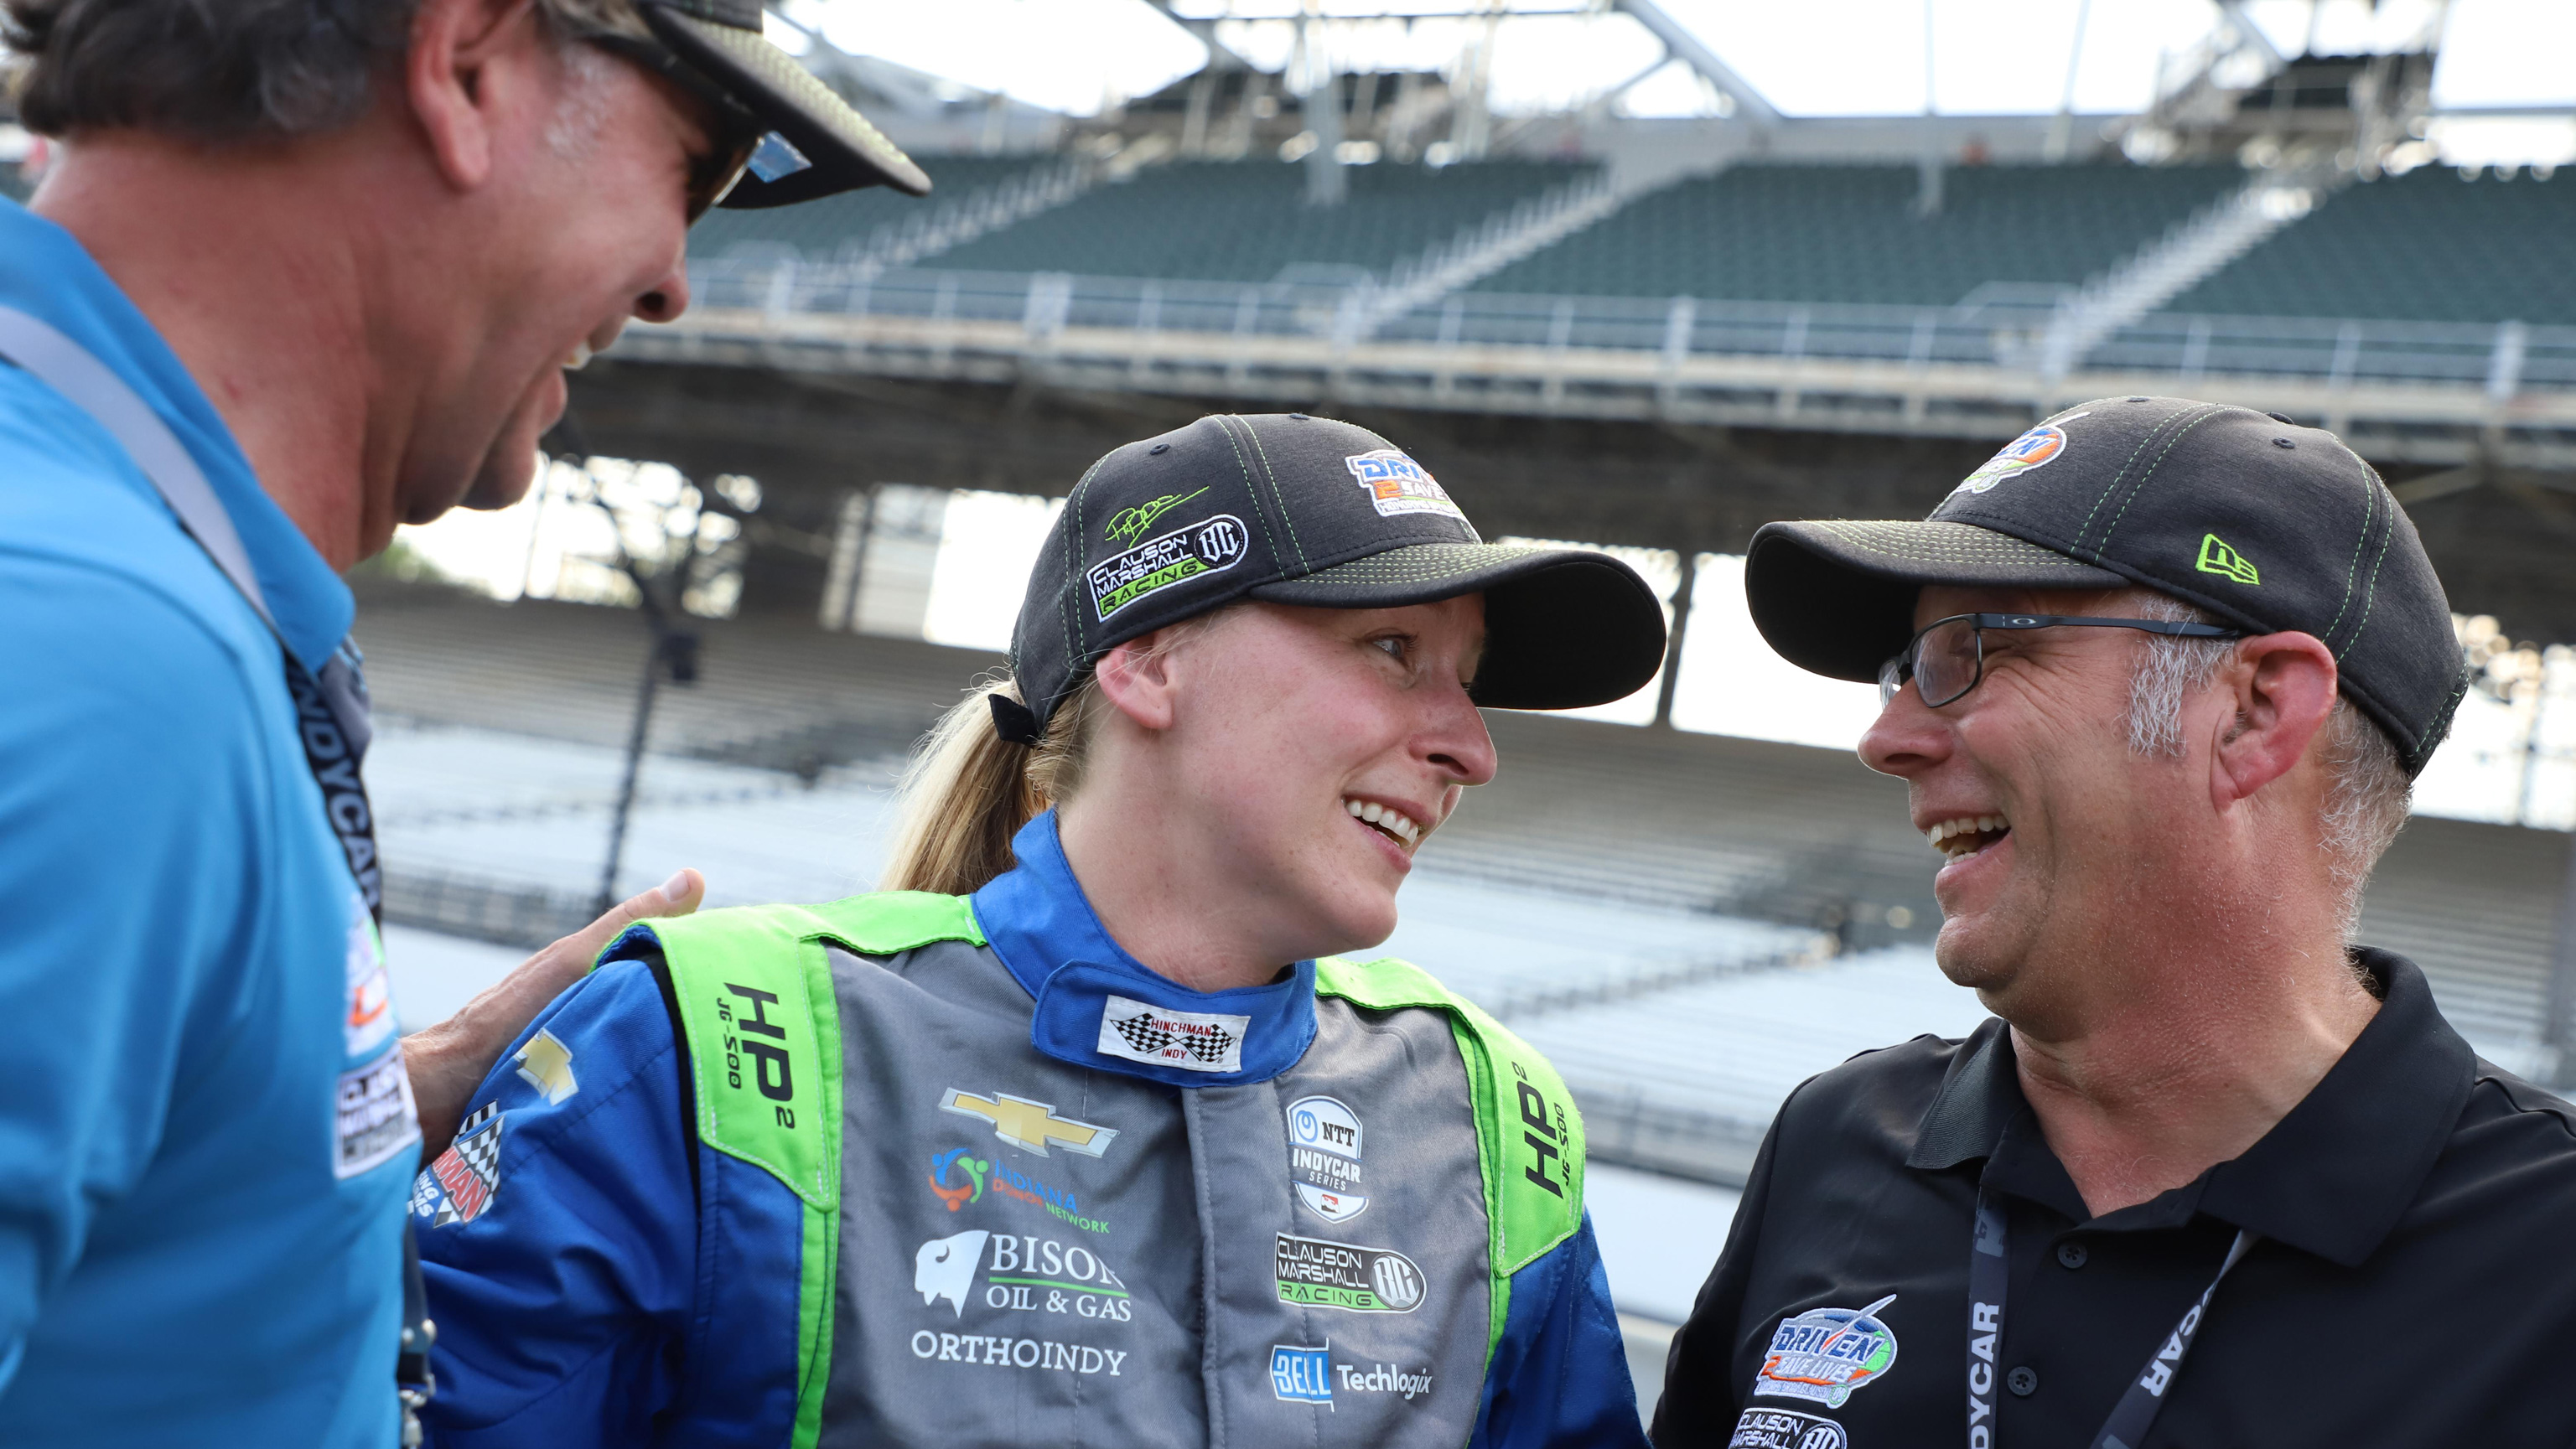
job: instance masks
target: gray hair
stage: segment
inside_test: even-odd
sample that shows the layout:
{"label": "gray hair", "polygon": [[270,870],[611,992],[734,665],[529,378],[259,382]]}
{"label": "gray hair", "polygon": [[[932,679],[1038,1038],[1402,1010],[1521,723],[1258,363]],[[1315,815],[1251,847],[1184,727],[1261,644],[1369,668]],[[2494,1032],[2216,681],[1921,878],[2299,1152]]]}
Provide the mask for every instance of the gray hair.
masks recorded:
{"label": "gray hair", "polygon": [[[2356,934],[2364,887],[2373,868],[2401,830],[2409,813],[2412,781],[2403,768],[2400,752],[2385,731],[2346,695],[2340,694],[2323,733],[2321,762],[2327,774],[2328,796],[2319,823],[2332,880],[2339,893],[2343,932],[2348,941]],[[2235,646],[2229,641],[2140,634],[2145,643],[2131,681],[2127,727],[2132,751],[2146,757],[2178,757],[2183,751],[2181,714],[2184,698],[2209,686]],[[2148,589],[2132,590],[2121,605],[2139,617],[2175,621],[2222,623],[2181,600]]]}
{"label": "gray hair", "polygon": [[[366,110],[374,79],[405,51],[420,0],[0,0],[0,39],[24,61],[15,85],[20,118],[31,131],[62,137],[96,130],[145,129],[208,144],[320,134],[350,123]],[[630,0],[535,0],[536,12],[558,38],[606,31],[646,34]]]}

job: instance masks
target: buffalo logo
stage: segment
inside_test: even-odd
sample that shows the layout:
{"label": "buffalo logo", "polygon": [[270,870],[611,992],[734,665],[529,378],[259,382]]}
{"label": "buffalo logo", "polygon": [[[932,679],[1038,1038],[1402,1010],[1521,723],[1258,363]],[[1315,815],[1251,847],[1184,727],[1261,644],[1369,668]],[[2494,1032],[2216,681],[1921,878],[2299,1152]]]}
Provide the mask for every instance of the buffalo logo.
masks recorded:
{"label": "buffalo logo", "polygon": [[[957,1212],[967,1203],[981,1200],[987,1175],[992,1165],[988,1159],[977,1159],[968,1155],[968,1149],[959,1148],[935,1155],[932,1161],[932,1171],[928,1180],[933,1192],[943,1201],[950,1212]],[[952,1165],[965,1181],[952,1183],[949,1178]]]}
{"label": "buffalo logo", "polygon": [[955,1316],[961,1317],[965,1300],[972,1293],[974,1276],[990,1234],[987,1230],[973,1230],[923,1243],[916,1251],[914,1289],[922,1295],[925,1308],[944,1298],[951,1302]]}
{"label": "buffalo logo", "polygon": [[1755,1395],[1806,1399],[1835,1409],[1843,1405],[1854,1391],[1884,1374],[1897,1358],[1898,1342],[1891,1328],[1875,1316],[1896,1299],[1893,1293],[1859,1310],[1831,1307],[1812,1309],[1783,1320],[1775,1331],[1756,1379]]}

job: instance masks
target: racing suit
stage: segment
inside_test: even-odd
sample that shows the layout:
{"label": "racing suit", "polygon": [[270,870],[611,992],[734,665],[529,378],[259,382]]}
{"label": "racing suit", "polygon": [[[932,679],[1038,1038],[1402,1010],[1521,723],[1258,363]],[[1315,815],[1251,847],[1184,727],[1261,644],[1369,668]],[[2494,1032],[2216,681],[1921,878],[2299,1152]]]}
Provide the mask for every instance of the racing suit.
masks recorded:
{"label": "racing suit", "polygon": [[814,908],[749,907],[636,926],[540,1017],[479,1090],[457,1143],[417,1179],[413,1198],[438,1334],[433,1445],[736,1445],[1643,1445],[1606,1281],[1582,1207],[1582,1127],[1560,1080],[1526,1044],[1404,962],[1301,961],[1267,985],[1202,994],[1139,965],[1102,928],[1064,859],[1051,812],[1019,832],[1016,867],[967,898],[891,892]]}

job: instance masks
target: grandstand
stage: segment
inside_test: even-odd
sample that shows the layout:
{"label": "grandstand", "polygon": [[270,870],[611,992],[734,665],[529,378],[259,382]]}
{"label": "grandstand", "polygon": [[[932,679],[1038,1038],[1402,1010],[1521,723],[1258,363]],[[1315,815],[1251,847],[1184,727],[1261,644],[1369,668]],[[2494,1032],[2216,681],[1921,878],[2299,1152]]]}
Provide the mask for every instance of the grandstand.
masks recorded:
{"label": "grandstand", "polygon": [[1687,178],[1636,199],[1616,214],[1473,284],[1477,291],[1949,306],[2002,282],[2073,288],[2150,243],[2247,180],[2240,167],[2208,164],[2144,167],[2125,164],[1962,166],[1946,173],[1938,212],[1922,214],[1922,180],[1914,165],[1741,164],[1712,176]]}
{"label": "grandstand", "polygon": [[2165,309],[2175,313],[2370,319],[2456,323],[2576,325],[2576,173],[2463,177],[2451,168],[2433,166],[2346,187],[2263,244],[2174,298]]}
{"label": "grandstand", "polygon": [[1180,161],[1141,170],[1125,183],[1102,187],[1065,207],[959,247],[937,258],[941,268],[1009,272],[1054,271],[1117,277],[1266,282],[1293,268],[1318,279],[1380,273],[1514,203],[1591,174],[1592,166],[1535,161],[1497,161],[1437,167],[1388,163],[1352,168],[1346,203],[1332,208],[1307,204],[1301,167],[1268,161]]}

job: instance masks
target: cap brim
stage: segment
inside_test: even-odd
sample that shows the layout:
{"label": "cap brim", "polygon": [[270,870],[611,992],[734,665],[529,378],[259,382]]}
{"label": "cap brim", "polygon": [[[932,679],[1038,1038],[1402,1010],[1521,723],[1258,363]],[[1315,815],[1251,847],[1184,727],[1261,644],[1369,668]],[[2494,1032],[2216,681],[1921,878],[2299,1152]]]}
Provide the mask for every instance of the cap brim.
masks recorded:
{"label": "cap brim", "polygon": [[1471,693],[1480,706],[1537,710],[1576,708],[1624,698],[1652,680],[1665,655],[1666,629],[1662,603],[1634,570],[1610,556],[1586,550],[1511,545],[1458,543],[1409,545],[1250,590],[1251,597],[1274,603],[1333,608],[1395,607],[1481,592],[1485,595],[1486,649]]}
{"label": "cap brim", "polygon": [[698,18],[658,4],[638,7],[656,37],[800,151],[811,165],[770,182],[747,172],[720,204],[735,209],[780,206],[882,184],[919,197],[932,187],[925,173],[840,96],[760,33]]}
{"label": "cap brim", "polygon": [[2126,588],[2131,579],[1995,530],[1949,521],[1837,521],[1773,522],[1758,530],[1746,555],[1745,584],[1752,620],[1770,647],[1790,662],[1819,675],[1864,682],[1875,680],[1879,666],[1902,649],[1913,634],[1916,597],[1924,585],[2056,589]]}

